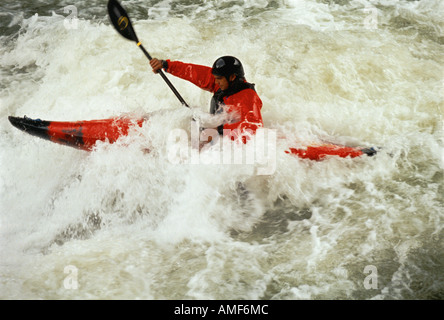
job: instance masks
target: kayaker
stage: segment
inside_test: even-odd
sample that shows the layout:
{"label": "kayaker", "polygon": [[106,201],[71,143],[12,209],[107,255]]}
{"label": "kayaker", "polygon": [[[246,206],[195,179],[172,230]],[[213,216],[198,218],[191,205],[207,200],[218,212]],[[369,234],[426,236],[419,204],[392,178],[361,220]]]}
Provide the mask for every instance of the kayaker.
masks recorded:
{"label": "kayaker", "polygon": [[[168,60],[161,60],[154,58],[149,62],[155,74],[162,68],[167,72],[177,77],[191,82],[201,88],[214,94],[211,100],[210,113],[213,119],[214,128],[216,128],[219,134],[225,136],[229,135],[233,141],[241,137],[245,144],[248,140],[248,136],[254,134],[258,128],[263,127],[263,122],[261,114],[262,102],[255,90],[254,85],[246,81],[243,67],[241,63],[237,58],[230,56],[224,56],[217,59],[213,64],[212,68],[205,66]],[[219,123],[214,124],[218,119]]]}

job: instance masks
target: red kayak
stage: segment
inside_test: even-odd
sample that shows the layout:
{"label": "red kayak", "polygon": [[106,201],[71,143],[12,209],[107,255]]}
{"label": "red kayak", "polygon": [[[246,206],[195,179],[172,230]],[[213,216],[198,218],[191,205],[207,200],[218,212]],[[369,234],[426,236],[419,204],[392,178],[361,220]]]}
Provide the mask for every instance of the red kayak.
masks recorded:
{"label": "red kayak", "polygon": [[[65,121],[48,121],[37,119],[33,119],[26,117],[15,117],[9,116],[8,118],[13,126],[32,135],[57,143],[73,147],[91,152],[97,141],[112,143],[116,142],[119,137],[127,135],[131,127],[136,126],[141,126],[146,119],[133,119],[121,117],[97,120],[67,122]],[[368,148],[362,149],[332,144],[318,144],[300,148],[290,148],[285,152],[302,158],[314,160],[321,160],[327,156],[338,156],[344,158],[348,157],[353,158],[364,155],[373,156],[377,151],[373,148]]]}

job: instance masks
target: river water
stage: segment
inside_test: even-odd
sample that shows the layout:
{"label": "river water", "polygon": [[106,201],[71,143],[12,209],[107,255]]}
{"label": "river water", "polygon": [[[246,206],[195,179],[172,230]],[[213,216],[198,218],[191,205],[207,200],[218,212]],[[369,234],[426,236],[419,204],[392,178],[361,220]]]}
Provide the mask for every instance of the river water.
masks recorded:
{"label": "river water", "polygon": [[[138,36],[152,56],[211,66],[216,57],[233,54],[243,62],[248,81],[253,82],[263,102],[262,116],[266,127],[275,130],[279,138],[272,172],[258,174],[254,164],[173,163],[168,157],[168,138],[174,129],[190,132],[190,111],[183,107],[159,76],[152,73],[146,58],[135,44],[118,35],[107,19],[106,1],[3,1],[0,5],[0,193],[0,299],[265,299],[286,300],[309,299],[444,299],[443,185],[444,153],[443,115],[444,81],[444,2],[437,0],[289,0],[227,1],[179,0],[123,1]],[[85,152],[32,137],[12,127],[6,117],[11,115],[63,121],[99,119],[123,115],[137,116],[155,112],[148,123],[112,145],[100,143],[93,152]],[[284,153],[286,146],[319,139],[355,146],[376,146],[382,148],[376,156],[347,159],[332,157],[322,161],[303,160]],[[211,95],[182,80],[168,76],[189,105],[207,112]]]}

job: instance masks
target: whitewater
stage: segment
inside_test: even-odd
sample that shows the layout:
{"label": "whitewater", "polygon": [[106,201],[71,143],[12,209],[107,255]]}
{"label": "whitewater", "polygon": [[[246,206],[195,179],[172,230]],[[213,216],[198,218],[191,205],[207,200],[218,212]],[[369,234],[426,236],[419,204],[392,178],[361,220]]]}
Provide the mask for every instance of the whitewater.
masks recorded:
{"label": "whitewater", "polygon": [[[258,164],[173,161],[168,157],[171,132],[192,132],[192,111],[183,107],[159,75],[153,74],[145,56],[134,43],[121,37],[108,20],[105,0],[79,1],[58,0],[20,1],[5,0],[0,8],[0,299],[70,299],[235,300],[444,299],[444,49],[444,2],[436,0],[232,0],[178,0],[122,1],[140,40],[153,57],[211,66],[218,57],[231,54],[242,60],[248,81],[256,84],[256,89],[263,102],[262,114],[265,127],[275,130],[277,139],[273,170],[258,175]],[[113,144],[98,143],[93,152],[81,151],[33,137],[11,126],[7,116],[24,116],[59,121],[93,120],[121,116],[141,117],[149,114],[150,120]],[[321,141],[381,149],[375,157],[343,158],[331,157],[322,161],[303,160],[285,153],[286,141],[293,145]],[[211,95],[189,83],[166,74],[189,105],[207,113]],[[220,150],[208,150],[208,158],[220,156]]]}

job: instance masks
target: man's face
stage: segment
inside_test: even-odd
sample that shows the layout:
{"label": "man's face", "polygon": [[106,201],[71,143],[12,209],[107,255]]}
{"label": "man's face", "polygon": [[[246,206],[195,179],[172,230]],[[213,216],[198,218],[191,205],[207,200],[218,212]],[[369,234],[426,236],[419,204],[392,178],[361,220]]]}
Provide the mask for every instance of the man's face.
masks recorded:
{"label": "man's face", "polygon": [[[222,76],[215,75],[215,80],[216,84],[220,87],[221,90],[225,90],[228,89],[229,85],[229,82],[226,77]],[[230,76],[230,81],[232,81],[234,80],[236,76],[234,74]]]}

